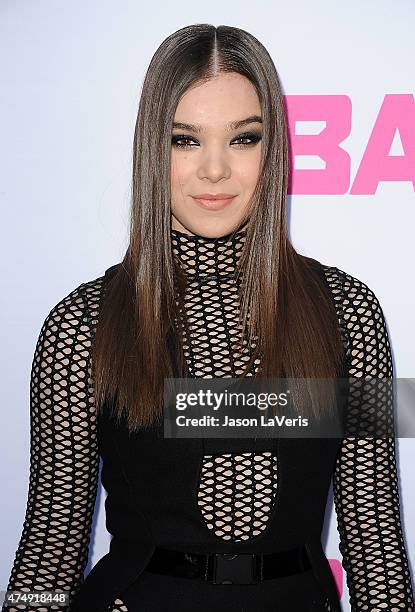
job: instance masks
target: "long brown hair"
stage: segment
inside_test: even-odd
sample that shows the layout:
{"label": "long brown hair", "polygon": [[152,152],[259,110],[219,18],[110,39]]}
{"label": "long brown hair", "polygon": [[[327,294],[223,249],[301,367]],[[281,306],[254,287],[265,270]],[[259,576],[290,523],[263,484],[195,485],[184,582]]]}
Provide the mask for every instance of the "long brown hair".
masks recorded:
{"label": "long brown hair", "polygon": [[164,378],[185,376],[186,367],[181,340],[177,297],[183,290],[171,248],[170,155],[173,119],[178,102],[188,88],[225,72],[236,72],[248,78],[256,89],[261,105],[263,126],[261,167],[258,181],[250,205],[245,244],[239,263],[244,279],[241,300],[242,329],[257,341],[250,364],[260,353],[262,362],[257,377],[335,378],[342,363],[342,346],[335,309],[327,287],[316,269],[316,261],[297,253],[289,240],[286,219],[286,200],[288,177],[288,138],[283,94],[275,66],[265,47],[251,34],[235,27],[197,24],[179,29],[164,40],[153,56],[144,79],[134,134],[132,195],[129,244],[122,262],[116,266],[105,287],[93,348],[94,385],[97,408],[101,409],[105,399],[112,400],[118,417],[125,415],[130,431],[149,424],[162,414]]}

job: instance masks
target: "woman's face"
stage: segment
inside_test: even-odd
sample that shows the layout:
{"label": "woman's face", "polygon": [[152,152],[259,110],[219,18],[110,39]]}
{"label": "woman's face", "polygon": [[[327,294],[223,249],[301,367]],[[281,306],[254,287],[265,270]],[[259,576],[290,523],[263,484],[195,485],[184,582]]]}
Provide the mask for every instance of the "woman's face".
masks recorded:
{"label": "woman's face", "polygon": [[[240,223],[249,207],[249,201],[258,179],[261,154],[261,140],[262,132],[260,103],[254,87],[247,78],[237,73],[226,73],[188,90],[180,100],[175,113],[172,135],[171,160],[171,198],[172,228],[186,233],[212,237],[224,236],[233,231]],[[214,195],[228,194],[233,199],[198,202],[194,197],[207,194]],[[242,126],[231,124],[243,120]]]}

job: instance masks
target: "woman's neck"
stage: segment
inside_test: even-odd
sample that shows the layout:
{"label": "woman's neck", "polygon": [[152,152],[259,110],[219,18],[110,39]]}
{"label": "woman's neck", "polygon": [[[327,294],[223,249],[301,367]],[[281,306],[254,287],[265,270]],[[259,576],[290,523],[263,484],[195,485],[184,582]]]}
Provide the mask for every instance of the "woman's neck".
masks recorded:
{"label": "woman's neck", "polygon": [[236,266],[242,252],[246,236],[246,228],[244,227],[233,234],[232,233],[216,238],[205,237],[197,234],[188,234],[175,229],[171,229],[172,245],[172,250],[182,270],[188,275],[192,277],[199,278],[207,276],[214,278],[220,278],[235,274],[236,270]]}

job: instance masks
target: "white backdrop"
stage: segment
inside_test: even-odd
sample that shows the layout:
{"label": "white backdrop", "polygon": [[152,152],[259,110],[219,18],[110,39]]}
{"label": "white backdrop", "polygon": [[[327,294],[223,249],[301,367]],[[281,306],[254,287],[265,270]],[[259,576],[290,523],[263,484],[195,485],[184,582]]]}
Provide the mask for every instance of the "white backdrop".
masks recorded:
{"label": "white backdrop", "polygon": [[[26,504],[29,473],[29,379],[31,362],[40,326],[53,305],[76,286],[99,275],[122,258],[126,246],[133,131],[144,72],[156,48],[168,34],[190,23],[226,24],[249,30],[269,49],[279,72],[292,118],[299,113],[302,121],[291,126],[297,135],[318,133],[325,125],[338,128],[351,123],[339,145],[347,154],[332,176],[317,174],[318,169],[330,170],[330,163],[315,155],[297,155],[289,211],[292,241],[300,252],[340,268],[366,282],[379,298],[387,319],[398,377],[415,377],[413,356],[415,317],[414,267],[412,250],[415,221],[415,107],[414,103],[415,5],[411,0],[392,2],[385,0],[335,2],[327,0],[283,2],[210,1],[204,10],[198,2],[152,2],[148,8],[131,0],[74,0],[70,3],[47,0],[0,0],[0,196],[3,208],[1,315],[2,319],[1,386],[2,404],[0,458],[2,497],[0,589],[5,589],[22,528]],[[397,439],[403,521],[411,566],[415,559],[414,439]],[[105,529],[104,490],[99,490],[87,572],[108,549],[109,537]],[[335,515],[330,495],[326,516],[324,543],[327,557],[334,562],[340,559]],[[347,588],[343,577],[343,610],[349,610]],[[314,108],[328,105],[317,122]]]}

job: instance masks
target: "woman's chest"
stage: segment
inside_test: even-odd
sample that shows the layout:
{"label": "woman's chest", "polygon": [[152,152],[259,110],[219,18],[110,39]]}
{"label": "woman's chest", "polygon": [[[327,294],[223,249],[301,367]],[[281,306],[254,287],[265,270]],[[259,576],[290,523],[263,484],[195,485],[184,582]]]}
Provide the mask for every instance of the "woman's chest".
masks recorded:
{"label": "woman's chest", "polygon": [[118,491],[119,497],[123,496],[158,529],[174,527],[177,532],[184,531],[192,525],[203,534],[209,533],[216,541],[249,542],[270,531],[271,527],[295,533],[299,523],[307,524],[306,516],[319,517],[323,514],[337,449],[338,441],[327,439],[172,439],[164,438],[163,425],[159,425],[133,435],[121,428],[106,431],[111,440],[106,446],[104,461],[107,466],[105,488]]}

